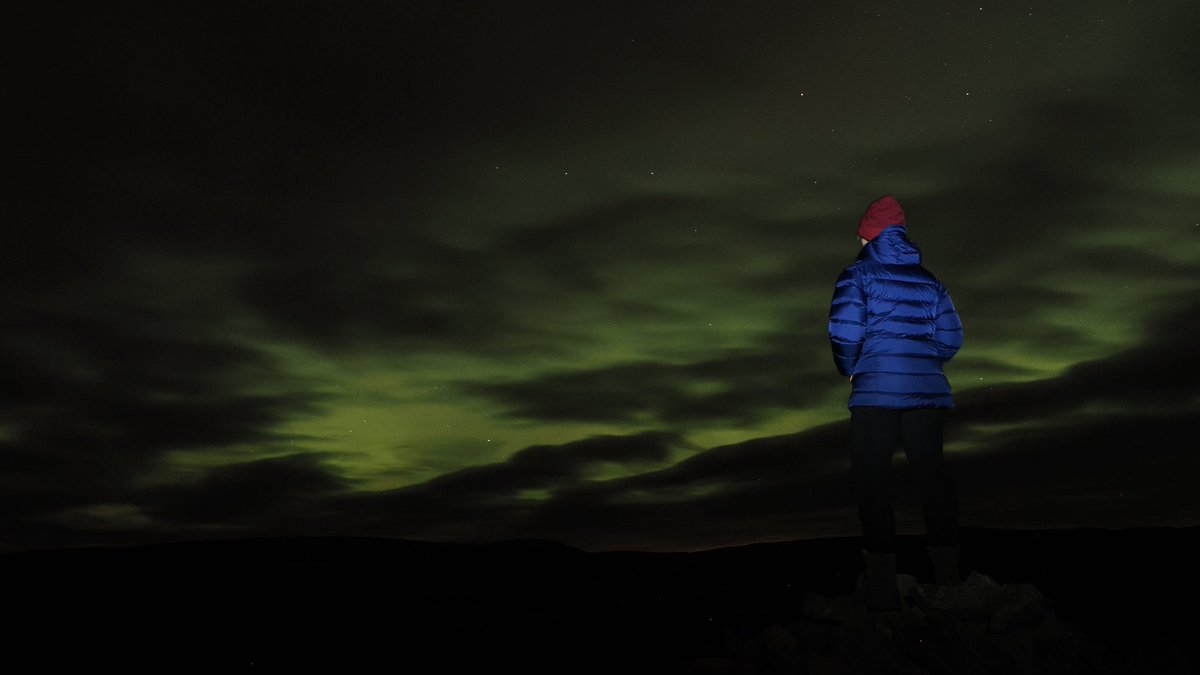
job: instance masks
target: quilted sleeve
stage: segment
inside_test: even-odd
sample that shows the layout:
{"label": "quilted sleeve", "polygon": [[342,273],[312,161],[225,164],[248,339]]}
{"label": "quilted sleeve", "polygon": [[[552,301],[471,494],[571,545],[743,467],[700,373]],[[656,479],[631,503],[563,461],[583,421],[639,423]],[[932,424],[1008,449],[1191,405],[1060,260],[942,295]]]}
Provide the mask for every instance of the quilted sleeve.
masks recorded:
{"label": "quilted sleeve", "polygon": [[935,322],[935,342],[939,356],[944,360],[950,360],[961,347],[963,339],[963,326],[947,290],[943,287],[940,293],[937,314]]}
{"label": "quilted sleeve", "polygon": [[829,314],[828,332],[836,368],[842,376],[851,376],[861,351],[866,332],[867,302],[861,283],[852,266],[845,269],[837,279]]}

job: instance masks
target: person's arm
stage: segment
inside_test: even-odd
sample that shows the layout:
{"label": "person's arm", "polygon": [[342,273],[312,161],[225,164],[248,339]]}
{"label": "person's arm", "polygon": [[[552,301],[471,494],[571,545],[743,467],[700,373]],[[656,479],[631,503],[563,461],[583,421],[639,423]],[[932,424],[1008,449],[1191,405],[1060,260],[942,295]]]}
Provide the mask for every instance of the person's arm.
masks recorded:
{"label": "person's arm", "polygon": [[851,377],[860,354],[866,333],[867,304],[865,294],[852,267],[845,269],[837,279],[829,314],[828,334],[832,348],[835,365],[841,375]]}
{"label": "person's arm", "polygon": [[935,323],[935,342],[938,354],[944,361],[952,358],[962,346],[963,336],[963,326],[947,290],[943,287],[940,291],[938,308]]}

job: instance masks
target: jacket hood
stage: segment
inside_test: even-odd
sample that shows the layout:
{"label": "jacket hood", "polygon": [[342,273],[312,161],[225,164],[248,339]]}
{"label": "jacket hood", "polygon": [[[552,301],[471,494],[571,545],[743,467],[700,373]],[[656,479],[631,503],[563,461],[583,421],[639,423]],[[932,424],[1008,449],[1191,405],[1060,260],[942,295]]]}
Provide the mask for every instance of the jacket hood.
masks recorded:
{"label": "jacket hood", "polygon": [[883,264],[902,265],[919,265],[921,261],[921,254],[916,245],[907,238],[907,231],[905,225],[894,225],[885,229],[875,238],[863,246],[857,257],[858,260],[869,260]]}

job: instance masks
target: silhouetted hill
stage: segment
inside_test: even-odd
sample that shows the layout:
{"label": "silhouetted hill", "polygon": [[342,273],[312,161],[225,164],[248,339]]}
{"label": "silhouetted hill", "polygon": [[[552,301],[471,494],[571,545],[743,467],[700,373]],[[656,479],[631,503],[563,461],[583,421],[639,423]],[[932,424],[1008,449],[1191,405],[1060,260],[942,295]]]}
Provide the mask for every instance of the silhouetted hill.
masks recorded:
{"label": "silhouetted hill", "polygon": [[[817,659],[791,658],[814,646],[863,634],[865,617],[848,610],[860,566],[857,538],[768,543],[690,553],[584,552],[546,539],[460,544],[367,538],[289,538],[190,542],[121,548],[86,548],[15,553],[0,558],[7,589],[6,615],[16,620],[5,636],[8,660],[30,659],[42,670],[67,672],[67,668],[223,672],[407,672],[477,672],[480,668],[546,672],[816,672]],[[1010,531],[966,528],[963,532],[963,570],[982,572],[978,588],[1008,586],[1045,599],[1046,611],[1101,649],[1064,666],[1062,672],[1189,672],[1186,660],[1196,663],[1197,528],[1120,530]],[[933,580],[920,536],[899,538],[899,571],[926,585]],[[928,603],[903,615],[907,626],[928,630],[942,610]],[[1005,660],[976,672],[1021,672]],[[938,589],[913,586],[913,603]],[[747,653],[787,653],[787,662]],[[1024,629],[1032,642],[1038,613]],[[904,633],[894,616],[887,635]],[[911,638],[923,646],[930,637]]]}

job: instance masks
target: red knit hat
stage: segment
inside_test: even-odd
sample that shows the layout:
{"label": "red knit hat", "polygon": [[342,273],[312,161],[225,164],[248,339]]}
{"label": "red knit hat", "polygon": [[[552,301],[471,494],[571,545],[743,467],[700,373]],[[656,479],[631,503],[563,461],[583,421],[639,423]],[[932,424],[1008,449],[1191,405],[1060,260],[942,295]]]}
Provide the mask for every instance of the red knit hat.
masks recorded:
{"label": "red knit hat", "polygon": [[858,232],[859,236],[869,241],[873,240],[887,227],[898,224],[905,225],[905,215],[898,201],[892,195],[886,195],[871,203],[860,221]]}

